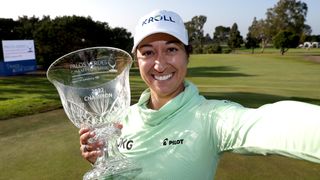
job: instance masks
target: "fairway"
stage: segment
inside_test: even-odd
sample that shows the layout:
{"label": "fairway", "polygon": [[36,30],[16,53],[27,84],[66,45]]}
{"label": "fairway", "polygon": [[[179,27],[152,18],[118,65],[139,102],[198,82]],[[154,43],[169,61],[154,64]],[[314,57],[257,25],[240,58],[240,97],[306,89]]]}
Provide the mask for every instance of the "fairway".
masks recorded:
{"label": "fairway", "polygon": [[[13,179],[13,180],[24,179],[82,179],[82,175],[92,167],[80,157],[78,131],[66,117],[62,109],[41,113],[37,113],[55,108],[60,107],[60,101],[54,88],[42,74],[36,76],[0,78],[0,111],[5,112],[1,114],[0,121],[0,144],[0,180]],[[281,100],[297,100],[320,105],[320,63],[307,60],[303,51],[298,51],[283,56],[276,54],[246,54],[192,55],[190,60],[187,79],[193,82],[199,87],[201,94],[210,99],[226,99],[234,101],[248,107],[258,107],[263,104],[275,102]],[[248,156],[226,153],[222,158],[218,168],[216,179],[308,179],[315,180],[320,178],[320,164],[277,156]],[[132,68],[130,79],[132,95],[132,103],[136,102],[141,92],[146,87],[140,78],[137,68]],[[29,113],[30,109],[38,109],[34,115],[8,119],[3,117],[23,116]],[[28,102],[25,110],[13,109],[19,107],[19,105]],[[311,53],[320,56],[320,50]],[[11,106],[10,101],[14,102]]]}
{"label": "fairway", "polygon": [[264,55],[259,54],[255,55],[245,54],[231,54],[229,55],[195,55],[190,63],[189,68],[188,79],[197,84],[202,94],[211,99],[228,99],[249,107],[257,107],[263,104],[275,102],[281,100],[297,100],[316,104],[320,104],[320,63],[316,63],[304,60],[304,56],[291,55],[285,56],[280,56],[272,54]]}

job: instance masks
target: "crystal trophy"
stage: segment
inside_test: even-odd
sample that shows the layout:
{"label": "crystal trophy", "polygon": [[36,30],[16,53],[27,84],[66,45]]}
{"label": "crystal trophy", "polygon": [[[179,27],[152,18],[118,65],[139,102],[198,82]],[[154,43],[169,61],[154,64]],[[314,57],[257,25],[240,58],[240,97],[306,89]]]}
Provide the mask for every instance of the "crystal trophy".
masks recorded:
{"label": "crystal trophy", "polygon": [[117,145],[117,140],[121,134],[121,130],[114,125],[120,123],[126,115],[126,111],[130,105],[129,71],[132,63],[132,58],[128,53],[120,49],[109,47],[93,47],[78,50],[65,55],[61,57],[51,64],[47,72],[47,77],[51,83],[55,86],[58,92],[65,112],[73,124],[78,128],[85,127],[89,127],[95,134],[94,138],[89,139],[89,143],[100,141],[104,141],[104,146],[102,149],[102,156],[98,157],[92,169],[85,174],[83,180],[100,179],[133,179],[143,170],[133,160],[129,159],[119,152]]}

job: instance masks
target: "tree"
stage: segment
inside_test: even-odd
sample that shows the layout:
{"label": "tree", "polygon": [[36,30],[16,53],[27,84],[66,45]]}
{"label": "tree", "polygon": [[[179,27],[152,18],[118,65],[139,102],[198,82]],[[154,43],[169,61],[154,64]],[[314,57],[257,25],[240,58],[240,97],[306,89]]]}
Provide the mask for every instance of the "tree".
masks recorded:
{"label": "tree", "polygon": [[43,65],[45,66],[43,67],[49,67],[49,66],[54,59],[50,60],[51,53],[54,51],[54,45],[52,41],[55,37],[53,29],[54,29],[54,25],[49,16],[45,16],[39,23],[37,29],[33,32],[34,36],[36,52],[36,58],[38,62],[36,63]]}
{"label": "tree", "polygon": [[261,41],[260,36],[260,35],[256,29],[257,27],[257,23],[258,23],[256,19],[256,18],[255,16],[251,26],[248,28],[248,32],[247,34],[245,46],[247,49],[251,48],[252,50],[252,54],[254,53],[254,49],[258,47],[259,47],[259,42]]}
{"label": "tree", "polygon": [[228,41],[228,40],[230,33],[230,29],[231,31],[230,27],[218,26],[215,29],[215,31],[213,35],[213,38],[215,42],[220,43],[227,43]]}
{"label": "tree", "polygon": [[214,43],[209,45],[208,45],[204,47],[204,53],[213,54],[223,53],[222,52],[222,48],[218,43]]}
{"label": "tree", "polygon": [[273,43],[275,47],[280,49],[280,52],[282,55],[290,49],[288,48],[293,48],[298,46],[299,42],[299,37],[298,35],[293,33],[289,31],[280,31],[273,39]]}
{"label": "tree", "polygon": [[258,47],[259,47],[259,40],[256,38],[252,36],[250,32],[248,32],[246,39],[245,46],[247,49],[251,48],[252,52],[253,55],[254,53],[254,49]]}
{"label": "tree", "polygon": [[130,52],[131,34],[124,29],[120,28],[111,29],[107,23],[98,21],[96,22],[91,19],[91,17],[69,16],[65,16],[61,17],[58,17],[52,20],[48,19],[41,20],[40,24],[34,34],[35,42],[36,40],[37,53],[39,56],[39,60],[46,68],[56,59],[63,55],[72,51],[86,47],[101,46],[113,46]]}
{"label": "tree", "polygon": [[207,17],[202,15],[198,16],[194,16],[191,21],[185,23],[186,28],[188,31],[189,38],[189,42],[195,46],[199,46],[202,47],[203,45],[204,38],[204,34],[203,27],[207,19]]}
{"label": "tree", "polygon": [[261,43],[261,48],[262,46],[261,52],[263,53],[265,48],[270,41],[271,41],[272,37],[270,31],[270,24],[269,24],[264,20],[262,19],[258,21],[255,16],[252,23],[252,24],[248,29],[248,34],[250,34],[250,38],[253,38],[257,40]]}
{"label": "tree", "polygon": [[320,42],[320,35],[309,35],[311,36],[306,36],[305,40],[311,42]]}
{"label": "tree", "polygon": [[18,34],[15,30],[15,27],[19,26],[19,23],[15,21],[12,19],[0,18],[0,40],[13,40],[17,38]]}
{"label": "tree", "polygon": [[[40,19],[34,16],[32,17],[22,16],[16,21],[9,19],[4,19],[0,18],[0,39],[3,40],[30,39],[34,39],[36,52],[36,58],[39,65],[42,65],[46,68],[56,59],[65,54],[78,49],[95,46],[110,46],[119,48],[127,51],[131,51],[132,41],[131,33],[127,32],[127,30],[123,28],[110,28],[108,24],[104,22],[94,21],[90,17],[72,16],[65,16],[52,19],[48,16],[44,16]],[[2,58],[2,51],[0,47],[0,55]]]}
{"label": "tree", "polygon": [[209,34],[207,33],[204,38],[204,44],[211,44],[213,41]]}
{"label": "tree", "polygon": [[231,28],[230,33],[229,39],[228,40],[228,44],[229,48],[233,51],[237,48],[241,47],[242,42],[243,44],[243,39],[238,30],[238,27],[236,23],[234,23]]}
{"label": "tree", "polygon": [[30,18],[26,16],[21,16],[23,17],[19,17],[18,21],[19,25],[15,29],[19,35],[20,36],[16,39],[33,39],[33,34],[36,29],[39,22],[39,18],[38,18],[34,16],[30,17]]}
{"label": "tree", "polygon": [[112,35],[110,37],[112,43],[113,41],[114,45],[112,46],[122,49],[126,50],[130,52],[133,45],[133,39],[130,32],[127,32],[127,30],[123,28],[117,27],[112,30]]}
{"label": "tree", "polygon": [[277,35],[281,31],[289,31],[301,37],[301,41],[307,36],[311,34],[311,27],[305,24],[307,12],[308,9],[307,4],[302,2],[298,0],[279,0],[277,4],[273,8],[269,8],[266,13],[266,19],[262,19],[258,20],[255,17],[251,25],[249,31],[252,37],[257,38],[261,43],[261,48],[262,46],[261,52],[263,52],[266,46],[272,41],[273,37]]}
{"label": "tree", "polygon": [[279,0],[277,4],[272,8],[268,8],[266,15],[267,15],[266,22],[272,26],[269,27],[272,37],[276,35],[281,31],[288,31],[293,33],[294,34],[301,36],[305,33],[310,33],[311,31],[310,26],[306,25],[305,23],[308,9],[307,4],[298,0]]}
{"label": "tree", "polygon": [[[17,22],[12,19],[0,18],[0,41],[3,40],[11,40],[16,39],[16,38],[18,35],[16,31],[14,29],[17,25],[18,27],[18,22]],[[4,57],[3,58],[3,53],[2,46],[0,43],[0,61],[2,61]]]}

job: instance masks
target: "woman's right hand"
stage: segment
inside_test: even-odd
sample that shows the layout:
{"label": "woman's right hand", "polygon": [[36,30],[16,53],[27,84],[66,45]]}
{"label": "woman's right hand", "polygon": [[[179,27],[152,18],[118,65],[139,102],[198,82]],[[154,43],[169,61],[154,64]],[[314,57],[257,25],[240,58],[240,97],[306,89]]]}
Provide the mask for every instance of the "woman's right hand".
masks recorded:
{"label": "woman's right hand", "polygon": [[90,143],[88,141],[89,139],[95,136],[95,134],[88,128],[82,128],[79,130],[80,140],[80,149],[82,157],[88,161],[93,164],[95,163],[98,157],[102,155],[102,151],[101,150],[103,146],[103,142],[99,141],[98,142]]}

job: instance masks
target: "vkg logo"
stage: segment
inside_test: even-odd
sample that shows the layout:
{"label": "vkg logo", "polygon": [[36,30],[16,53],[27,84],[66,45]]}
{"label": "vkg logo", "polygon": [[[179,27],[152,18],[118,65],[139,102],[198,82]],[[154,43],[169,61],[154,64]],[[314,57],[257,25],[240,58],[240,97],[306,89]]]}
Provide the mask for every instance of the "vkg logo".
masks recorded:
{"label": "vkg logo", "polygon": [[163,146],[167,146],[168,144],[168,146],[172,145],[176,145],[183,144],[184,139],[172,140],[167,139],[169,138],[165,138],[163,141]]}
{"label": "vkg logo", "polygon": [[148,18],[143,21],[142,26],[148,24],[152,22],[161,21],[166,21],[175,23],[175,22],[172,18],[171,16],[161,15],[156,15],[156,16]]}
{"label": "vkg logo", "polygon": [[131,140],[120,138],[118,142],[118,148],[123,148],[124,149],[131,150],[133,146],[133,140]]}

